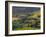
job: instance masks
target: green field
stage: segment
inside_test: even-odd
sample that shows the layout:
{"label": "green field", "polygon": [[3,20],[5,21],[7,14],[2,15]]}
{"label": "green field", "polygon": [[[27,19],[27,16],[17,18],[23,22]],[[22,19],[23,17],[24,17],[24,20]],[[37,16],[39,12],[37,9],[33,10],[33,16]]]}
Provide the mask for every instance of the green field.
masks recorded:
{"label": "green field", "polygon": [[16,28],[16,30],[36,30],[38,28],[27,27],[23,28]]}

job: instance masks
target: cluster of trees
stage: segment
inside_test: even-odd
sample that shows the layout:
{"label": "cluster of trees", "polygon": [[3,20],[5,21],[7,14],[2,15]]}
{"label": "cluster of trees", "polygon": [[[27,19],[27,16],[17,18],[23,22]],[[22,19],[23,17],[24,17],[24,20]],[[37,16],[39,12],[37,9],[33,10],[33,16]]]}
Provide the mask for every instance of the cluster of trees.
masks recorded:
{"label": "cluster of trees", "polygon": [[[27,16],[23,16],[25,17],[17,20],[13,20],[12,23],[13,27],[12,28],[13,30],[17,30],[15,29],[18,28],[30,27],[39,29],[40,27],[40,15],[32,14],[27,14]],[[22,17],[21,15],[20,17]]]}

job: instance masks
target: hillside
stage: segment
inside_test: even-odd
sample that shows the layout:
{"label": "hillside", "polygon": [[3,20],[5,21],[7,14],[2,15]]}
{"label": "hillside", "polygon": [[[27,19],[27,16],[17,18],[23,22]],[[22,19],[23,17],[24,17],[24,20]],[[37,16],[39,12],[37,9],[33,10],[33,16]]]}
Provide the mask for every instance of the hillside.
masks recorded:
{"label": "hillside", "polygon": [[25,14],[19,15],[12,17],[12,23],[13,27],[12,25],[13,28],[11,29],[16,30],[31,30],[40,29],[40,11],[35,11],[37,12],[33,12],[30,14],[23,15]]}

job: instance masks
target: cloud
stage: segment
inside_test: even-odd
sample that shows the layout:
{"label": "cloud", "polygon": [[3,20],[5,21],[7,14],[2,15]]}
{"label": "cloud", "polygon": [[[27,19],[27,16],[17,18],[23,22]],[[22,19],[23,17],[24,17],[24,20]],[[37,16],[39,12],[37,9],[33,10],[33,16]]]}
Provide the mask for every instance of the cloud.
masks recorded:
{"label": "cloud", "polygon": [[13,15],[20,14],[26,14],[31,13],[35,11],[40,10],[40,8],[36,7],[19,7],[13,6],[12,9],[12,13]]}

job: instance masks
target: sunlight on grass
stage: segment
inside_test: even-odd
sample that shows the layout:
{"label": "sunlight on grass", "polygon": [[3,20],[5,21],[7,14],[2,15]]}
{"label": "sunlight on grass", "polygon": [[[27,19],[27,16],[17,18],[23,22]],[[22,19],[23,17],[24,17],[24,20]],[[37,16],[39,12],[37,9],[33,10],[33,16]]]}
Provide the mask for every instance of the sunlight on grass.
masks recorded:
{"label": "sunlight on grass", "polygon": [[16,30],[36,30],[38,28],[27,27],[23,27],[25,28],[16,28]]}

